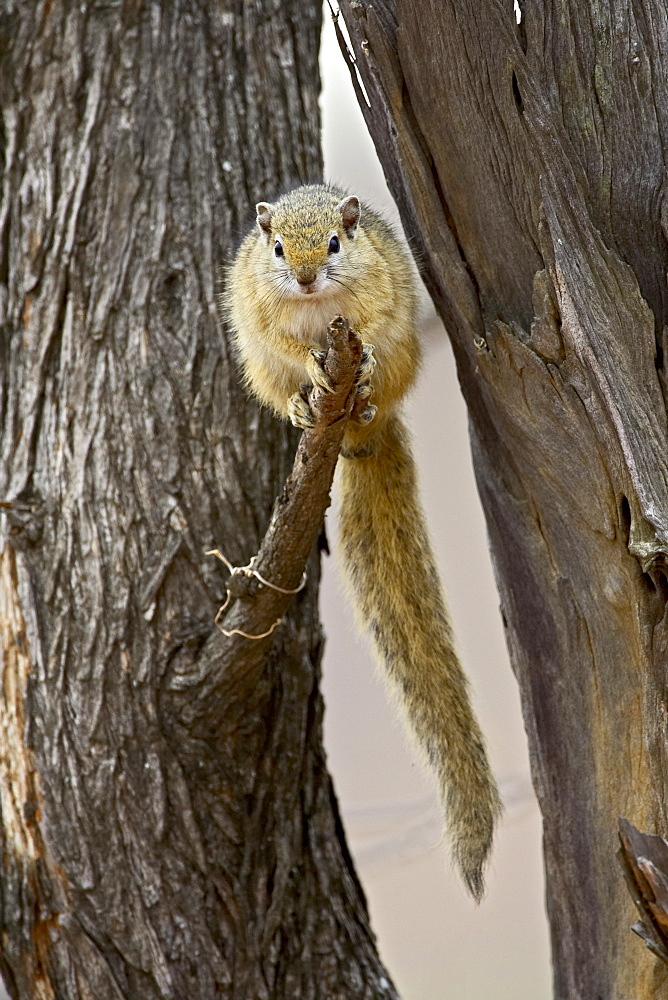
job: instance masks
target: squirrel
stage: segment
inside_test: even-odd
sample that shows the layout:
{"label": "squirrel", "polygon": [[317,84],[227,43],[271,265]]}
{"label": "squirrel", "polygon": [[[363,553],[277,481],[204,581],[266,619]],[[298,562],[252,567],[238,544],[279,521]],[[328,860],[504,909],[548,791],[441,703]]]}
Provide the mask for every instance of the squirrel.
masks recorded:
{"label": "squirrel", "polygon": [[484,891],[484,869],[502,804],[487,758],[482,735],[469,701],[468,682],[456,653],[449,615],[418,497],[416,471],[399,406],[418,373],[420,353],[416,319],[418,306],[417,277],[409,253],[388,223],[354,196],[326,183],[297,187],[274,202],[258,202],[255,226],[242,242],[226,274],[220,305],[239,357],[248,389],[264,404],[302,428],[313,424],[305,382],[331,390],[323,365],[327,326],[338,313],[347,317],[364,342],[355,405],[345,431],[339,462],[341,549],[359,620],[369,627],[380,660],[398,692],[417,739],[438,776],[453,857],[472,896],[479,901]]}

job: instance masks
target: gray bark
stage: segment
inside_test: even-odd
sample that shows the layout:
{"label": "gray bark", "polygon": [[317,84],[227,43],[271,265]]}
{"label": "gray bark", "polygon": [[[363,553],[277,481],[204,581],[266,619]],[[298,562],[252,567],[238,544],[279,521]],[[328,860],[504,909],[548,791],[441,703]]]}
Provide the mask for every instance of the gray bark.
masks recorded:
{"label": "gray bark", "polygon": [[[396,996],[377,957],[362,892],[347,852],[322,746],[322,702],[318,688],[322,635],[317,616],[318,552],[311,554],[308,586],[295,598],[260,667],[247,671],[242,642],[233,667],[215,672],[228,640],[213,631],[213,618],[224,597],[226,572],[205,550],[219,547],[234,564],[245,564],[257,550],[294,451],[295,435],[245,399],[215,308],[217,274],[260,197],[320,175],[317,54],[321,3],[266,0],[256,2],[5,2],[0,3],[0,77],[2,192],[0,211],[0,643],[3,695],[0,705],[0,968],[14,999],[115,1000]],[[210,671],[198,670],[204,647]]]}
{"label": "gray bark", "polygon": [[666,715],[668,499],[668,441],[665,390],[665,350],[668,308],[665,194],[668,129],[668,11],[660,0],[543,0],[524,4],[518,26],[512,1],[343,0],[342,7],[366,93],[360,100],[410,239],[421,254],[426,282],[453,341],[462,389],[468,403],[475,468],[490,537],[509,649],[522,694],[535,785],[543,815],[548,908],[552,932],[556,998],[621,1000],[668,996],[665,970],[629,931],[634,915],[615,856],[619,815],[650,833],[668,832]]}

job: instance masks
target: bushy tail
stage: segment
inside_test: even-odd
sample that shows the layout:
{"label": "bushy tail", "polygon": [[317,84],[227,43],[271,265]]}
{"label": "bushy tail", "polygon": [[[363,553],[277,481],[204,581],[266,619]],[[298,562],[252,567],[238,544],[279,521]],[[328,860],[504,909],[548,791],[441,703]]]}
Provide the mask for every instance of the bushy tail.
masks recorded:
{"label": "bushy tail", "polygon": [[482,735],[470,703],[467,680],[454,648],[451,625],[417,493],[416,473],[405,429],[396,416],[391,418],[356,456],[340,460],[342,494],[341,511],[341,549],[361,623],[371,630],[377,651],[404,704],[411,726],[438,775],[453,857],[472,895],[479,901],[484,891],[483,873],[501,803],[487,759]]}

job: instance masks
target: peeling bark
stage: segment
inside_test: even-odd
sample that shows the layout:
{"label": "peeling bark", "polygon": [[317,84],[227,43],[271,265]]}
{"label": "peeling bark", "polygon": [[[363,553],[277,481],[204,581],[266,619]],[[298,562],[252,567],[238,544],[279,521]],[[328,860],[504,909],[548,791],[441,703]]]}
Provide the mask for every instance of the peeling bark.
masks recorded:
{"label": "peeling bark", "polygon": [[322,702],[318,687],[322,636],[317,616],[318,552],[310,555],[308,585],[293,601],[251,686],[240,669],[227,672],[202,712],[174,716],[169,684],[179,672],[193,679],[204,647],[224,648],[212,622],[225,593],[226,572],[205,550],[220,547],[235,564],[245,564],[257,549],[294,452],[296,435],[245,399],[215,307],[216,279],[258,198],[320,176],[317,55],[321,4],[273,0],[213,4],[198,2],[4,2],[0,4],[0,311],[0,626],[3,697],[0,703],[0,967],[12,997],[122,1000],[397,997],[376,954],[363,895],[348,855],[322,747]]}
{"label": "peeling bark", "polygon": [[586,1000],[668,997],[667,976],[628,931],[633,911],[614,859],[619,815],[652,832],[668,831],[666,716],[668,499],[668,449],[664,357],[668,312],[665,188],[668,127],[668,13],[657,0],[522,3],[518,26],[512,0],[455,3],[423,0],[417,14],[410,0],[341,0],[354,51],[353,81],[409,237],[422,257],[425,280],[450,334],[469,411],[474,463],[488,527],[510,654],[522,695],[534,780],[543,816],[548,908],[552,931],[556,998]]}

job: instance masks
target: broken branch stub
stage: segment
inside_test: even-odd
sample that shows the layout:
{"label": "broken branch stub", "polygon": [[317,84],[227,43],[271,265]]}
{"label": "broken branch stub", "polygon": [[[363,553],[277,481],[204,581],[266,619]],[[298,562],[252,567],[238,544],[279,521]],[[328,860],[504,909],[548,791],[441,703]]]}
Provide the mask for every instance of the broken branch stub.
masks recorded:
{"label": "broken branch stub", "polygon": [[668,965],[668,843],[663,837],[642,833],[625,819],[619,819],[620,848],[618,855],[630,893],[642,919],[634,924],[632,929],[652,952]]}

